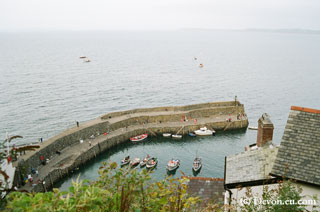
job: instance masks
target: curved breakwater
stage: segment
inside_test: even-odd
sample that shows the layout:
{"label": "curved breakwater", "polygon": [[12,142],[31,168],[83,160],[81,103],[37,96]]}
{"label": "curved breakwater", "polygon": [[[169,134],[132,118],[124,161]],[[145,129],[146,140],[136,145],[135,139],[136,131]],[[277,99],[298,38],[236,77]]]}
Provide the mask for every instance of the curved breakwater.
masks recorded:
{"label": "curved breakwater", "polygon": [[[228,130],[246,128],[248,125],[248,119],[243,115],[241,119],[237,119],[238,114],[245,114],[244,106],[237,101],[231,101],[229,102],[220,102],[191,105],[175,107],[176,106],[140,109],[116,112],[107,114],[93,120],[84,123],[80,123],[79,127],[75,126],[52,138],[42,143],[40,149],[34,152],[30,152],[20,157],[16,165],[17,166],[14,184],[24,190],[40,192],[53,188],[54,184],[69,174],[80,166],[98,155],[116,145],[129,141],[129,138],[143,133],[147,133],[151,136],[158,136],[165,132],[173,133],[186,134],[201,127],[206,126],[215,130]],[[39,171],[39,176],[34,176],[34,183],[39,179],[47,183],[36,183],[32,186],[29,184],[23,185],[24,178],[31,172],[31,167]],[[41,157],[51,160],[45,165],[41,165]],[[231,118],[231,123],[225,120]],[[57,149],[62,154],[56,154]],[[94,134],[94,138],[89,138]]]}

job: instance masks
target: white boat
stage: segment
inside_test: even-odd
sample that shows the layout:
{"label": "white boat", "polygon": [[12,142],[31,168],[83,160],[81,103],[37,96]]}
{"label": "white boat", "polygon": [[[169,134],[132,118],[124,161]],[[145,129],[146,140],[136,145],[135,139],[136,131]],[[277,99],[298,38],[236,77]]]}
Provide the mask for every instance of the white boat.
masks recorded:
{"label": "white boat", "polygon": [[194,131],[195,134],[200,136],[204,136],[213,135],[215,134],[215,131],[214,130],[210,130],[205,127],[202,127],[204,128],[200,128],[199,130]]}
{"label": "white boat", "polygon": [[140,162],[140,166],[142,169],[142,167],[146,166],[148,160],[151,158],[149,154]]}
{"label": "white boat", "polygon": [[130,156],[125,157],[122,161],[121,159],[121,166],[124,166],[130,163]]}
{"label": "white boat", "polygon": [[180,164],[180,160],[176,159],[172,159],[168,162],[167,166],[167,170],[170,171],[177,170],[175,169],[179,168]]}
{"label": "white boat", "polygon": [[194,159],[194,160],[192,168],[194,172],[198,172],[201,168],[202,166],[202,162],[201,158],[197,157]]}
{"label": "white boat", "polygon": [[171,133],[163,133],[163,137],[171,137]]}
{"label": "white boat", "polygon": [[146,164],[146,168],[148,169],[152,169],[156,166],[157,166],[158,161],[157,158],[152,158],[148,160]]}
{"label": "white boat", "polygon": [[249,126],[248,129],[253,130],[258,130],[258,127],[253,126]]}
{"label": "white boat", "polygon": [[177,139],[181,139],[182,137],[182,135],[176,134],[172,135],[172,138]]}
{"label": "white boat", "polygon": [[140,158],[134,158],[134,159],[130,161],[130,167],[134,167],[138,165],[139,165],[140,161]]}

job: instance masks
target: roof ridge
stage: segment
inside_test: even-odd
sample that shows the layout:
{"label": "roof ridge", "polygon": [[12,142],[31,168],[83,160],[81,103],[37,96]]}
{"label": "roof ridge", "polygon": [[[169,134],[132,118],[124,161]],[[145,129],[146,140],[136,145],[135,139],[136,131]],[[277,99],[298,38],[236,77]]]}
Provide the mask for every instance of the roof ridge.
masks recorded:
{"label": "roof ridge", "polygon": [[320,114],[320,110],[309,108],[297,106],[291,106],[291,110],[306,112],[318,114]]}

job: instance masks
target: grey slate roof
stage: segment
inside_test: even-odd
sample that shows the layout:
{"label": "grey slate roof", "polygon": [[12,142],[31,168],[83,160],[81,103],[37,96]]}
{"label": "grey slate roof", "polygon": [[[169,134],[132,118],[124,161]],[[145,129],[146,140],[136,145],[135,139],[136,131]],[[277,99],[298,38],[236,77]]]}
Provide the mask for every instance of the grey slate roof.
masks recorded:
{"label": "grey slate roof", "polygon": [[223,203],[224,199],[225,190],[224,189],[224,183],[223,178],[215,178],[195,177],[185,177],[188,178],[187,187],[187,193],[193,196],[198,196],[202,199],[204,204],[208,201],[212,202],[213,203]]}
{"label": "grey slate roof", "polygon": [[[283,135],[281,143],[271,174],[278,176],[284,176],[293,179],[313,184],[320,185],[320,111],[309,109],[293,110],[290,112],[286,127]],[[292,107],[292,109],[297,109],[297,107]],[[310,112],[304,112],[306,111],[312,111]]]}
{"label": "grey slate roof", "polygon": [[269,145],[265,145],[258,149],[246,151],[235,155],[227,156],[226,161],[226,167],[225,184],[230,184],[248,182],[269,179],[269,174],[271,170],[277,154],[278,150],[278,146]]}

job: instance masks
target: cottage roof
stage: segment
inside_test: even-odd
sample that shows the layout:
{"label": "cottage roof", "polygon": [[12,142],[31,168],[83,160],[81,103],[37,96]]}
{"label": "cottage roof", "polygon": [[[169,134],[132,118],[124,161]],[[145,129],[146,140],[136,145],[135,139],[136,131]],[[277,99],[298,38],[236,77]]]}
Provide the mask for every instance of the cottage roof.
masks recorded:
{"label": "cottage roof", "polygon": [[271,170],[277,154],[278,148],[277,146],[273,146],[270,142],[262,147],[256,149],[243,152],[235,155],[227,156],[226,159],[225,182],[225,184],[236,184],[269,179],[269,174]]}
{"label": "cottage roof", "polygon": [[292,106],[282,139],[281,143],[271,174],[277,176],[284,176],[293,179],[313,184],[320,185],[320,110]]}
{"label": "cottage roof", "polygon": [[224,192],[225,194],[223,178],[217,178],[197,177],[185,177],[188,179],[187,186],[187,190],[188,194],[196,196],[198,196],[205,202],[209,200],[213,202],[214,203],[220,203],[224,201]]}

